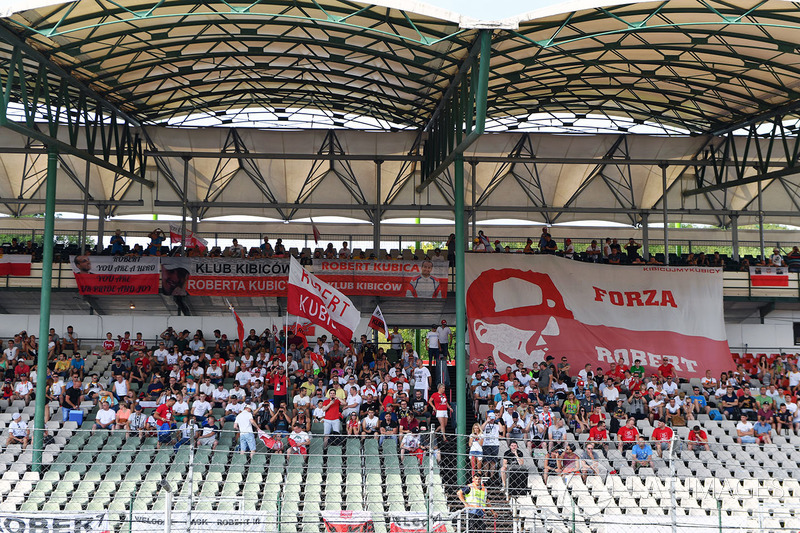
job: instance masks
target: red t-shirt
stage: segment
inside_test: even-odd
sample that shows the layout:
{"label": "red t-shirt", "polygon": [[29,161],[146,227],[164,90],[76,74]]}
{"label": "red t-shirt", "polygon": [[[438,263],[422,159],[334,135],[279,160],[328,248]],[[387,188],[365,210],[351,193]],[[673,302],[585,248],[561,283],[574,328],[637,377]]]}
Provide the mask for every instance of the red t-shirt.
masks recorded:
{"label": "red t-shirt", "polygon": [[652,439],[659,441],[670,441],[673,435],[673,431],[667,427],[662,428],[657,428],[653,431],[652,435]]}
{"label": "red t-shirt", "polygon": [[270,378],[270,382],[271,382],[274,388],[274,395],[281,396],[285,396],[287,388],[286,376],[281,376],[275,375]]}
{"label": "red t-shirt", "polygon": [[135,360],[135,364],[142,363],[143,368],[145,371],[149,371],[150,362],[149,358],[145,356],[145,357],[136,358]]}
{"label": "red t-shirt", "polygon": [[438,393],[431,394],[430,402],[434,405],[435,410],[448,410],[449,403],[446,396]]}
{"label": "red t-shirt", "polygon": [[674,373],[674,368],[672,364],[668,363],[664,363],[658,367],[659,373],[664,377],[668,377],[673,375]]}
{"label": "red t-shirt", "polygon": [[525,392],[518,391],[513,394],[512,393],[511,400],[514,401],[521,401],[528,398],[527,394],[523,393]]}
{"label": "red t-shirt", "polygon": [[137,339],[133,341],[133,346],[138,348],[147,346],[146,345],[146,341],[142,339]]}
{"label": "red t-shirt", "polygon": [[708,437],[705,431],[701,430],[698,432],[693,431],[695,430],[691,430],[688,435],[688,440],[696,442],[701,440],[702,439],[703,441],[707,441]]}
{"label": "red t-shirt", "polygon": [[634,427],[629,429],[626,425],[619,428],[618,433],[617,433],[620,440],[627,442],[633,442],[637,440],[638,434],[638,430]]}
{"label": "red t-shirt", "polygon": [[130,349],[131,343],[131,339],[128,339],[124,338],[120,340],[120,350],[123,351],[127,351]]}
{"label": "red t-shirt", "polygon": [[115,341],[111,340],[105,340],[102,345],[104,350],[108,350],[109,351],[114,349],[116,344]]}
{"label": "red t-shirt", "polygon": [[590,415],[589,420],[592,425],[595,426],[599,423],[600,420],[605,420],[605,415],[601,414],[596,414],[594,413]]}
{"label": "red t-shirt", "polygon": [[[172,421],[172,408],[165,403],[157,407],[155,413],[160,417],[165,420],[171,423]],[[157,417],[155,418],[160,424],[164,422]]]}
{"label": "red t-shirt", "polygon": [[607,429],[600,430],[597,426],[590,428],[589,436],[589,440],[598,441],[604,441],[608,440],[608,434]]}
{"label": "red t-shirt", "polygon": [[339,420],[341,417],[341,401],[337,398],[329,398],[323,402],[323,407],[327,406],[333,402],[335,404],[330,408],[325,411],[324,419],[328,420]]}

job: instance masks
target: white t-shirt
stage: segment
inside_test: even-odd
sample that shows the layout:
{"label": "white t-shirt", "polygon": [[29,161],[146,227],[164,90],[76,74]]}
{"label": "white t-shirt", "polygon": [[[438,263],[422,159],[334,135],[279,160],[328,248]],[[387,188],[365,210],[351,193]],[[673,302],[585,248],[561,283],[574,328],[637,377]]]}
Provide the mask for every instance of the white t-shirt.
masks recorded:
{"label": "white t-shirt", "polygon": [[7,359],[7,360],[12,361],[16,360],[18,351],[18,347],[14,346],[13,348],[6,348],[3,353],[4,353]]}
{"label": "white t-shirt", "polygon": [[484,428],[483,434],[484,436],[484,446],[499,446],[500,425],[496,423],[487,422]]}
{"label": "white t-shirt", "polygon": [[294,430],[289,436],[289,438],[294,439],[296,446],[305,446],[310,442],[310,438],[307,432],[303,431],[298,432]]}
{"label": "white t-shirt", "polygon": [[20,382],[16,384],[14,391],[23,396],[31,392],[35,388],[29,380],[28,382],[24,383]]}
{"label": "white t-shirt", "polygon": [[449,326],[439,326],[437,329],[437,333],[439,337],[439,344],[448,344],[451,334],[451,330]]}
{"label": "white t-shirt", "polygon": [[208,401],[204,401],[196,400],[192,405],[192,412],[194,416],[199,416],[201,417],[213,409]]}
{"label": "white t-shirt", "polygon": [[183,415],[187,413],[189,409],[189,406],[185,399],[179,402],[176,402],[173,406],[173,413],[176,415]]}
{"label": "white t-shirt", "polygon": [[391,345],[393,350],[402,350],[403,340],[403,336],[399,333],[392,333],[390,336]]}
{"label": "white t-shirt", "polygon": [[616,387],[610,388],[612,387],[606,387],[603,391],[602,396],[608,401],[616,401],[619,397],[619,391]]}
{"label": "white t-shirt", "polygon": [[96,418],[96,423],[105,425],[111,423],[116,419],[116,412],[110,409],[106,410],[101,408],[97,413]]}
{"label": "white t-shirt", "polygon": [[310,398],[308,395],[304,396],[298,394],[294,396],[293,400],[293,404],[298,407],[304,407],[310,405]]}
{"label": "white t-shirt", "polygon": [[430,331],[425,335],[428,340],[428,345],[430,349],[439,349],[439,336],[437,332],[434,331]]}
{"label": "white t-shirt", "polygon": [[781,255],[779,254],[772,254],[770,257],[770,261],[771,265],[776,266],[782,266],[783,264],[783,259]]}
{"label": "white t-shirt", "polygon": [[431,373],[427,367],[423,366],[424,367],[414,367],[413,374],[414,390],[427,390],[429,386],[429,378],[431,378]]}
{"label": "white t-shirt", "polygon": [[26,435],[28,426],[25,421],[20,420],[18,421],[12,421],[9,425],[9,429],[10,433],[17,437],[22,437]]}
{"label": "white t-shirt", "polygon": [[154,357],[160,362],[164,362],[169,355],[170,355],[168,350],[167,349],[163,349],[163,350],[159,348],[154,351]]}
{"label": "white t-shirt", "polygon": [[227,404],[226,409],[226,413],[235,414],[241,413],[244,409],[245,404],[243,403],[235,402],[237,403],[231,403]]}
{"label": "white t-shirt", "polygon": [[253,433],[253,419],[252,414],[248,411],[244,410],[236,416],[235,423],[239,430],[241,434],[248,434]]}
{"label": "white t-shirt", "polygon": [[753,425],[748,421],[749,422],[742,422],[740,421],[736,426],[737,431],[746,432],[747,432],[753,429]]}
{"label": "white t-shirt", "polygon": [[212,396],[215,401],[225,401],[228,399],[229,395],[228,391],[223,388],[222,390],[217,389],[215,390],[214,391]]}
{"label": "white t-shirt", "polygon": [[247,371],[240,371],[236,374],[235,378],[239,383],[243,387],[249,384],[251,379],[251,374]]}

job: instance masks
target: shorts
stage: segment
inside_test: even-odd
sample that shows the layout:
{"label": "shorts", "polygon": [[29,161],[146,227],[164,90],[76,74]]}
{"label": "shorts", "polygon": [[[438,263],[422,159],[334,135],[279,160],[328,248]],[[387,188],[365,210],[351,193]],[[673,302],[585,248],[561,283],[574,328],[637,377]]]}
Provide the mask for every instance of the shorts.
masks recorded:
{"label": "shorts", "polygon": [[341,430],[341,420],[330,420],[324,419],[324,435],[329,435],[334,432],[339,434]]}
{"label": "shorts", "polygon": [[240,451],[244,452],[249,451],[256,451],[256,444],[255,435],[252,433],[245,433],[240,435]]}
{"label": "shorts", "polygon": [[484,443],[483,450],[483,457],[487,460],[493,461],[497,461],[497,459],[499,452],[499,445],[495,446],[496,445],[485,445]]}
{"label": "shorts", "polygon": [[756,437],[750,436],[742,436],[741,439],[742,443],[756,443],[758,439]]}
{"label": "shorts", "polygon": [[213,446],[216,441],[216,437],[209,437],[205,438],[202,438],[198,439],[198,445],[203,446]]}
{"label": "shorts", "polygon": [[437,410],[435,414],[436,418],[448,418],[448,410]]}
{"label": "shorts", "polygon": [[483,456],[483,452],[481,451],[471,451],[470,450],[469,455],[473,457],[482,458]]}

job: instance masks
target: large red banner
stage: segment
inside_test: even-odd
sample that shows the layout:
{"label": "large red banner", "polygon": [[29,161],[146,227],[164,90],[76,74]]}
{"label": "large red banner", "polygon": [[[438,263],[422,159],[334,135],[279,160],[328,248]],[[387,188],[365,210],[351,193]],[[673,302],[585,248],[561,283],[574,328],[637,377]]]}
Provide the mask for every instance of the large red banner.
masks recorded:
{"label": "large red banner", "polygon": [[9,255],[8,254],[0,256],[0,276],[31,276],[31,255]]}
{"label": "large red banner", "polygon": [[789,287],[789,277],[788,268],[784,267],[750,267],[750,282],[752,287]]}
{"label": "large red banner", "polygon": [[79,255],[70,257],[70,263],[80,293],[86,295],[121,295],[158,294],[159,270],[159,257],[97,256]]}
{"label": "large red banner", "polygon": [[566,357],[575,372],[587,364],[607,370],[610,363],[620,361],[629,366],[638,361],[652,374],[664,363],[671,363],[681,377],[702,377],[707,369],[716,375],[732,365],[723,320],[722,269],[695,267],[619,266],[582,263],[552,256],[470,255],[467,259],[467,307],[471,368],[491,357],[501,370],[521,359],[527,368],[534,362],[543,362],[547,356]]}
{"label": "large red banner", "polygon": [[[162,293],[169,295],[206,295],[236,297],[267,297],[286,296],[289,265],[289,259],[263,259],[253,260],[226,258],[178,258],[162,257]],[[322,281],[329,284],[347,295],[378,295],[386,297],[434,298],[445,298],[447,293],[448,269],[447,262],[415,261],[319,260],[315,260],[309,270]]]}

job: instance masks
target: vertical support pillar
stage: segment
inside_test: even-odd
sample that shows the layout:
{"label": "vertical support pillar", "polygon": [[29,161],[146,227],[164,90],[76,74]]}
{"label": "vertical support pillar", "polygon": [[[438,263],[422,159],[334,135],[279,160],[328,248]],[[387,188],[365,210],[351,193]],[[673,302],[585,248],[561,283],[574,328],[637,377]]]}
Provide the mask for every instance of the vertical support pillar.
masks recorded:
{"label": "vertical support pillar", "polygon": [[739,262],[739,245],[738,222],[738,214],[731,214],[730,217],[731,230],[732,246],[732,258],[734,262]]}
{"label": "vertical support pillar", "polygon": [[377,258],[380,259],[379,255],[381,231],[380,227],[382,214],[381,209],[381,199],[382,201],[381,184],[382,175],[381,173],[383,161],[377,160],[376,162],[376,205],[373,216],[373,250]]}
{"label": "vertical support pillar", "polygon": [[89,194],[89,189],[90,171],[91,167],[88,161],[85,164],[84,200],[83,209],[83,215],[81,235],[81,255],[86,254],[87,228],[88,216]]}
{"label": "vertical support pillar", "polygon": [[667,164],[662,162],[659,166],[662,171],[662,194],[663,192],[662,201],[663,224],[664,240],[664,251],[665,265],[669,265],[669,228],[667,190]]}
{"label": "vertical support pillar", "polygon": [[761,261],[765,261],[765,253],[764,230],[764,223],[763,206],[762,202],[763,198],[762,189],[762,182],[759,180],[758,185],[757,199],[758,211],[758,218],[759,240]]}
{"label": "vertical support pillar", "polygon": [[36,472],[41,471],[42,463],[43,439],[45,421],[44,414],[46,403],[47,358],[48,354],[47,345],[50,323],[50,314],[54,236],[54,222],[58,153],[56,148],[48,147],[45,218],[42,263],[42,277],[40,299],[39,330],[39,345],[36,362],[37,366],[36,399],[34,421],[32,470]]}
{"label": "vertical support pillar", "polygon": [[471,186],[472,190],[471,193],[472,197],[471,206],[471,241],[472,243],[477,236],[477,223],[476,218],[477,214],[476,209],[476,184],[477,186],[476,172],[477,162],[473,161],[471,163]]}
{"label": "vertical support pillar", "polygon": [[187,256],[186,243],[186,227],[187,219],[188,197],[188,185],[189,165],[190,157],[184,157],[183,189],[182,193],[182,211],[181,215],[182,219],[181,234],[181,244],[182,254],[185,258]]}
{"label": "vertical support pillar", "polygon": [[190,207],[191,221],[191,230],[192,234],[196,236],[198,229],[198,215],[199,207],[195,206]]}
{"label": "vertical support pillar", "polygon": [[456,343],[455,359],[456,365],[456,397],[457,409],[456,418],[457,448],[457,478],[459,485],[464,486],[467,481],[467,476],[466,407],[467,398],[466,389],[467,367],[465,344],[466,320],[465,289],[465,257],[464,196],[464,165],[463,156],[459,154],[454,160],[455,180],[454,186],[455,200],[454,211],[456,240],[455,247],[455,270],[456,292],[455,297],[456,319],[455,333]]}
{"label": "vertical support pillar", "polygon": [[99,215],[98,222],[98,239],[96,249],[99,254],[104,248],[104,227],[106,215],[106,206],[102,204],[98,206]]}
{"label": "vertical support pillar", "polygon": [[642,225],[642,254],[645,261],[648,261],[650,258],[649,245],[649,213],[644,213],[640,216],[642,216],[641,227]]}

